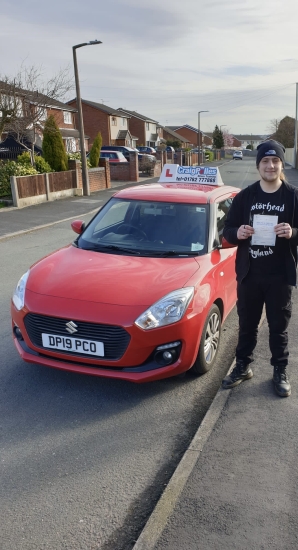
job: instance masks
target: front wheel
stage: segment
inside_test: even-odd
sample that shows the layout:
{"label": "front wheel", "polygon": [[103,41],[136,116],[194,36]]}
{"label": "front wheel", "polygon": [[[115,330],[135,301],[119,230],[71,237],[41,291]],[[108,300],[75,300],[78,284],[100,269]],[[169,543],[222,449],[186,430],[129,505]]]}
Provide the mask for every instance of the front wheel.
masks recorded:
{"label": "front wheel", "polygon": [[209,371],[213,366],[215,362],[220,344],[221,330],[221,315],[218,307],[214,303],[208,314],[203,328],[200,345],[197,357],[195,362],[191,369],[194,374],[203,374]]}

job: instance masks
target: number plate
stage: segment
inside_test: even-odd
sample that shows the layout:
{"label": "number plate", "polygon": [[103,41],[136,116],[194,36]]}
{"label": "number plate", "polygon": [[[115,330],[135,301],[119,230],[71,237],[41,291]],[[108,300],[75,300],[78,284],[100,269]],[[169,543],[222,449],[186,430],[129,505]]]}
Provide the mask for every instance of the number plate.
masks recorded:
{"label": "number plate", "polygon": [[102,342],[95,341],[82,339],[73,337],[66,337],[58,335],[42,333],[42,341],[43,347],[52,349],[61,350],[73,353],[77,353],[86,354],[94,356],[104,356],[104,346]]}

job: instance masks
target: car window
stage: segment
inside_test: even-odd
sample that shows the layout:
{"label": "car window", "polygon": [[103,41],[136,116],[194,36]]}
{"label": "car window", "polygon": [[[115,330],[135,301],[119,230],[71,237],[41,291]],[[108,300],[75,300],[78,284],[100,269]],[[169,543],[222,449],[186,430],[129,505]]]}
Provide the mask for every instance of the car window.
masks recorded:
{"label": "car window", "polygon": [[87,227],[79,241],[82,248],[90,248],[93,243],[104,246],[111,245],[142,252],[148,255],[161,254],[168,251],[183,255],[190,253],[204,254],[207,249],[207,223],[209,215],[209,209],[208,205],[152,201],[128,200],[113,198],[102,209]]}
{"label": "car window", "polygon": [[233,198],[229,198],[216,204],[217,229],[219,241],[221,244],[222,240],[223,232],[225,221],[227,217],[228,212],[231,206]]}

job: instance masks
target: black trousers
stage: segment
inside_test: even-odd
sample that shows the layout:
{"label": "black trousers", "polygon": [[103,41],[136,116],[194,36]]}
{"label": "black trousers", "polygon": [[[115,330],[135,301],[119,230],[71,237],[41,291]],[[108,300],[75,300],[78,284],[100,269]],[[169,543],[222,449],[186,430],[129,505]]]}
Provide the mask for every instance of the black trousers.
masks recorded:
{"label": "black trousers", "polygon": [[269,345],[271,353],[271,365],[276,366],[286,366],[288,362],[289,351],[288,350],[288,337],[287,328],[291,317],[292,305],[291,299],[292,291],[292,287],[283,282],[282,278],[277,276],[270,278],[256,277],[249,273],[242,283],[238,283],[237,292],[237,308],[239,319],[239,335],[238,344],[236,350],[236,360],[241,360],[246,364],[253,362],[253,352],[257,342],[258,327],[261,317],[264,304],[266,308],[266,313],[269,329]]}

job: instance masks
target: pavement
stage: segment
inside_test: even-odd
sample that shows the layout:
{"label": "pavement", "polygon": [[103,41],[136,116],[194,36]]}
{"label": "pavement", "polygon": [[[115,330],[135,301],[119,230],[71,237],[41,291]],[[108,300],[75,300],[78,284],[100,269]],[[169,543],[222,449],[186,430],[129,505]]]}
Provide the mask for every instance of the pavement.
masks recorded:
{"label": "pavement", "polygon": [[[270,364],[269,333],[264,314],[260,326],[253,367],[254,375],[252,379],[231,390],[219,390],[205,417],[134,546],[133,550],[293,550],[298,548],[298,435],[297,424],[298,402],[298,310],[297,289],[293,289],[294,308],[289,330],[290,355],[289,370],[292,392],[289,398],[281,398],[275,394],[272,381],[273,370]],[[288,167],[286,171],[287,180],[298,187],[298,171]]]}
{"label": "pavement", "polygon": [[[78,197],[74,196],[21,208],[11,207],[0,208],[0,241],[4,239],[47,227],[59,223],[66,221],[80,218],[81,216],[93,214],[118,190],[136,185],[136,182],[117,181],[113,181],[111,188],[92,193],[90,196]],[[139,184],[155,182],[159,178],[140,178]]]}
{"label": "pavement", "polygon": [[[294,303],[293,314],[289,329],[290,349],[289,373],[292,387],[292,395],[288,398],[279,398],[273,389],[268,342],[268,328],[264,318],[259,330],[259,336],[253,365],[254,377],[231,390],[219,390],[196,434],[173,475],[135,544],[133,550],[293,550],[298,548],[298,438],[297,433],[298,397],[298,319],[297,292],[294,288]],[[94,212],[117,188],[128,187],[127,182],[119,182],[111,189],[95,193],[90,197],[70,198],[19,209],[0,209],[0,240]],[[288,167],[285,173],[289,182],[298,186],[298,172]],[[145,179],[151,183],[157,179]]]}
{"label": "pavement", "polygon": [[[53,201],[46,202],[21,208],[11,207],[0,208],[0,241],[8,238],[48,227],[55,224],[70,220],[77,219],[85,215],[93,214],[119,189],[135,186],[137,182],[117,181],[111,181],[111,188],[94,192],[88,197],[70,197]],[[140,177],[138,184],[143,184],[157,182],[159,178]],[[220,166],[232,160],[223,158],[221,161],[212,162],[212,166]]]}

